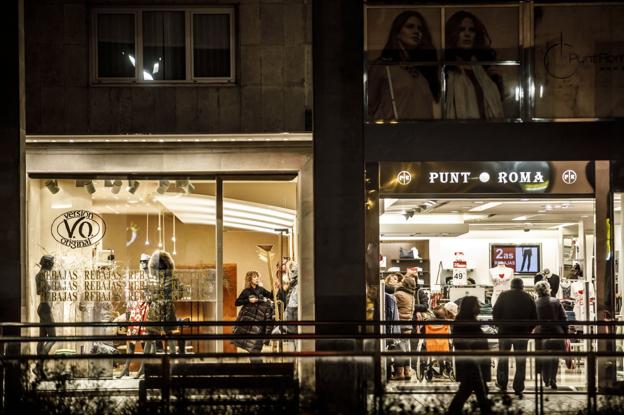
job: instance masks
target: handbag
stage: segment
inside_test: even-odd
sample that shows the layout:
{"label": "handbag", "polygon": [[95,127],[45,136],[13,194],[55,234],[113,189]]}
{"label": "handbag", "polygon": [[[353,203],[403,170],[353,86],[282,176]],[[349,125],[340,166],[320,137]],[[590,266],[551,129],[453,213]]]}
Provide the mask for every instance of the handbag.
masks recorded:
{"label": "handbag", "polygon": [[402,259],[414,259],[413,251],[410,249],[403,249],[401,246],[399,249],[399,258]]}

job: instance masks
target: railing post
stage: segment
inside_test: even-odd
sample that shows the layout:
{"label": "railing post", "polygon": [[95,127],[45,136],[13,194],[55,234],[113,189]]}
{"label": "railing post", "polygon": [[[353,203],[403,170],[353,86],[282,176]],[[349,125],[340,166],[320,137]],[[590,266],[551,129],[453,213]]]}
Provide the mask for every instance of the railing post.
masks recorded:
{"label": "railing post", "polygon": [[170,387],[171,389],[170,380],[171,382],[170,373],[170,362],[169,353],[164,353],[162,360],[163,382],[162,392],[163,413],[169,413]]}
{"label": "railing post", "polygon": [[596,404],[596,398],[597,394],[596,389],[596,356],[594,352],[589,352],[587,356],[587,383],[588,387],[587,392],[587,397],[588,401],[587,406],[588,413],[595,413],[597,405]]}

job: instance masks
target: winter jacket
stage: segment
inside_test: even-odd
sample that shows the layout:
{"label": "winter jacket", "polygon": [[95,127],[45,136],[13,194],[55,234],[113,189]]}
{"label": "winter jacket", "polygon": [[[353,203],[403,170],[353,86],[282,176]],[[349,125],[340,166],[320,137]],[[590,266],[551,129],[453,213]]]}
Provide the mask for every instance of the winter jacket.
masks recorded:
{"label": "winter jacket", "polygon": [[[491,362],[489,357],[456,357],[455,361],[456,367],[456,379],[461,382],[467,380],[475,380],[474,377],[480,375],[487,382],[491,376]],[[488,342],[486,338],[457,338],[453,340],[453,344],[456,351],[485,350],[489,350]],[[471,335],[479,336],[484,333],[476,320],[474,325],[461,325],[453,326],[452,331],[453,334]]]}
{"label": "winter jacket", "polygon": [[[493,321],[510,320],[527,320],[532,322],[536,321],[537,317],[536,307],[533,297],[521,289],[511,289],[501,293],[498,298],[493,308]],[[535,326],[534,322],[526,325],[511,326],[507,325],[501,325],[498,329],[499,334],[516,334],[523,335],[531,332]]]}
{"label": "winter jacket", "polygon": [[395,292],[395,296],[398,309],[399,313],[399,320],[412,320],[415,306],[415,302],[414,295],[405,289],[400,286]]}
{"label": "winter jacket", "polygon": [[[548,296],[542,296],[537,299],[536,303],[537,317],[539,321],[560,321],[564,322],[567,321],[566,314],[560,302],[555,298]],[[568,327],[566,323],[561,325],[538,325],[535,330],[536,333],[544,334],[546,333],[563,334],[568,332]]]}
{"label": "winter jacket", "polygon": [[273,300],[273,294],[267,290],[260,286],[256,286],[255,288],[246,288],[242,291],[238,297],[235,302],[235,306],[242,306],[250,303],[248,298],[253,294],[258,300],[267,299]]}
{"label": "winter jacket", "polygon": [[[273,324],[259,325],[255,325],[238,325],[234,327],[233,334],[240,335],[266,335],[267,339],[248,339],[242,338],[231,341],[234,345],[250,352],[261,352],[264,343],[268,343],[268,338],[273,328]],[[274,320],[274,309],[272,301],[267,298],[263,298],[255,303],[248,303],[243,305],[238,314],[236,322],[261,322]]]}

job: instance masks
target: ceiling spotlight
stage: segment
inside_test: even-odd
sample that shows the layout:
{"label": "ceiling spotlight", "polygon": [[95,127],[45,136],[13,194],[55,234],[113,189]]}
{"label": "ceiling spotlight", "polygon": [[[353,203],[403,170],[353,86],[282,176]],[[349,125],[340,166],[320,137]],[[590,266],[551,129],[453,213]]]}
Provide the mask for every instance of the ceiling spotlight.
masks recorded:
{"label": "ceiling spotlight", "polygon": [[60,190],[60,188],[58,185],[58,181],[56,180],[46,180],[44,184],[49,191],[53,194],[57,194]]}
{"label": "ceiling spotlight", "polygon": [[107,187],[113,187],[113,180],[105,180],[104,182],[104,186]]}
{"label": "ceiling spotlight", "polygon": [[168,180],[161,180],[160,179],[158,188],[156,189],[157,193],[162,194],[164,194],[168,189],[170,185],[170,181]]}
{"label": "ceiling spotlight", "polygon": [[114,194],[118,194],[120,191],[122,185],[122,181],[120,180],[114,180],[111,185],[111,192]]}
{"label": "ceiling spotlight", "polygon": [[410,209],[405,211],[401,214],[405,217],[406,221],[410,219],[410,218],[414,216],[415,212],[415,210],[414,209]]}
{"label": "ceiling spotlight", "polygon": [[92,194],[96,192],[96,189],[94,185],[93,181],[89,180],[90,181],[86,181],[86,182],[84,185],[85,188],[89,194]]}
{"label": "ceiling spotlight", "polygon": [[138,188],[140,184],[137,180],[129,180],[128,183],[127,191],[132,194],[134,194]]}
{"label": "ceiling spotlight", "polygon": [[195,190],[194,184],[193,186],[188,179],[185,180],[176,180],[176,187],[182,189],[186,194],[190,193]]}

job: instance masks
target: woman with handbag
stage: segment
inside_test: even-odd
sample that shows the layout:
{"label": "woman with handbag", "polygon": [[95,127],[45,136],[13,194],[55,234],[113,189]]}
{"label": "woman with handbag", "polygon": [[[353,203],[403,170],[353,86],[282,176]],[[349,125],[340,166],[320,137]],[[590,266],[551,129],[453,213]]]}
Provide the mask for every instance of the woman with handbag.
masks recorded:
{"label": "woman with handbag", "polygon": [[[401,326],[401,334],[410,335],[414,332],[414,324],[417,311],[422,311],[421,307],[416,299],[417,287],[416,280],[411,276],[405,276],[402,281],[400,286],[396,290],[394,294],[395,296],[399,313],[399,320],[407,322]],[[397,367],[395,380],[411,380],[410,367],[410,358],[397,358]],[[402,351],[410,351],[410,339],[404,337],[400,342],[400,347]]]}
{"label": "woman with handbag", "polygon": [[[537,315],[538,321],[558,321],[563,322],[567,321],[565,312],[559,300],[550,296],[550,284],[545,281],[540,281],[535,286],[535,290],[538,296],[536,303]],[[559,365],[559,356],[545,357],[537,359],[537,368],[541,375],[545,386],[550,386],[553,390],[557,389],[556,379]],[[565,348],[565,340],[560,338],[552,339],[543,338],[536,340],[536,350],[547,351],[559,351],[562,355]],[[538,325],[535,329],[535,334],[564,334],[568,332],[568,327],[566,323],[554,325]]]}

